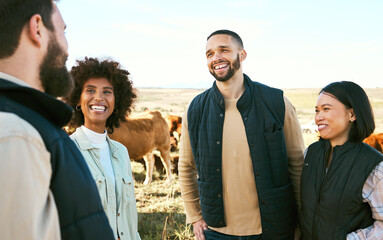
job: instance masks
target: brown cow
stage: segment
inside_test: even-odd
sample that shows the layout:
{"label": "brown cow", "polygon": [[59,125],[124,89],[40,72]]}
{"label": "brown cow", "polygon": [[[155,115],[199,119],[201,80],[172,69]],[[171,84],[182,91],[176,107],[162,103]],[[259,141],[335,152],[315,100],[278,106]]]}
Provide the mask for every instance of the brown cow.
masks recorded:
{"label": "brown cow", "polygon": [[170,136],[170,151],[173,152],[177,151],[178,145],[178,141],[176,137],[172,136]]}
{"label": "brown cow", "polygon": [[371,146],[380,152],[383,153],[383,133],[378,133],[380,134],[372,134],[367,138],[362,141],[369,145]]}
{"label": "brown cow", "polygon": [[146,165],[146,178],[143,184],[148,184],[152,181],[152,177],[155,160],[153,153],[153,149],[158,149],[161,155],[161,159],[166,171],[168,181],[170,182],[172,177],[171,174],[171,158],[170,154],[169,131],[167,123],[158,111],[151,111],[143,114],[143,115],[132,118],[128,118],[126,122],[121,122],[120,127],[114,130],[113,134],[110,134],[110,138],[123,144],[128,149],[129,155],[132,160],[138,160],[144,157]]}
{"label": "brown cow", "polygon": [[[171,149],[169,149],[173,152],[177,150],[178,146],[178,142],[181,136],[182,126],[182,117],[174,115],[169,115],[164,117],[169,127],[170,143]],[[178,136],[178,140],[175,135],[174,137],[174,132],[176,132]]]}
{"label": "brown cow", "polygon": [[[160,173],[165,173],[164,167],[162,163],[161,158],[156,154],[154,154],[155,161],[155,165],[154,163],[156,170]],[[174,174],[178,175],[178,166],[179,156],[177,155],[175,156],[173,156],[171,162],[171,172]],[[141,159],[136,162],[143,164],[145,171],[146,169],[145,163],[144,159]]]}
{"label": "brown cow", "polygon": [[170,136],[174,136],[173,133],[176,132],[180,135],[179,136],[181,135],[182,127],[182,117],[174,115],[169,115],[164,117],[168,124],[169,128],[169,132]]}

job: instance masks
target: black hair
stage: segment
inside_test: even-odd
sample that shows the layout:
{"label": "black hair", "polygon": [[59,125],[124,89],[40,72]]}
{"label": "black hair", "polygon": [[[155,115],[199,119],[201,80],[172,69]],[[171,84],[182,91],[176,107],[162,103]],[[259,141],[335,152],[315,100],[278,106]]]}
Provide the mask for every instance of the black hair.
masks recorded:
{"label": "black hair", "polygon": [[234,38],[237,43],[238,43],[243,50],[244,47],[243,42],[240,36],[236,33],[230,30],[222,29],[223,30],[218,30],[210,34],[207,38],[208,41],[212,36],[221,34],[228,35]]}
{"label": "black hair", "polygon": [[367,95],[363,89],[357,84],[353,82],[347,81],[340,81],[331,83],[323,88],[319,93],[328,93],[332,95],[336,98],[349,109],[353,109],[355,116],[356,120],[352,124],[349,134],[348,141],[358,143],[363,141],[366,137],[370,136],[373,132],[375,128],[374,116],[372,108],[369,100]]}

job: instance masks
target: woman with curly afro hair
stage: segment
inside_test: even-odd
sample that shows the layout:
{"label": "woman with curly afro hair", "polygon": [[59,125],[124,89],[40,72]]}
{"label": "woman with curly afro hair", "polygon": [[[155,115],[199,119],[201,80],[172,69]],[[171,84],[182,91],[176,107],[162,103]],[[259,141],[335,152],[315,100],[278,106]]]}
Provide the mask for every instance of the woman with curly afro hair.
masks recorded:
{"label": "woman with curly afro hair", "polygon": [[112,84],[114,89],[115,103],[114,110],[107,120],[106,123],[106,127],[109,133],[113,132],[114,127],[119,127],[121,121],[126,121],[126,116],[130,113],[133,102],[136,97],[136,94],[131,81],[128,77],[130,73],[126,70],[122,69],[119,63],[111,60],[105,60],[100,62],[97,58],[86,58],[82,61],[80,60],[76,60],[77,66],[72,67],[71,74],[75,81],[75,87],[71,95],[67,100],[67,103],[77,110],[74,114],[73,118],[69,125],[76,128],[84,124],[84,115],[82,110],[81,112],[79,103],[85,82],[92,78],[105,78]]}
{"label": "woman with curly afro hair", "polygon": [[123,145],[109,138],[107,132],[112,133],[114,128],[119,127],[120,121],[126,121],[126,117],[131,111],[131,107],[136,95],[135,90],[132,85],[132,81],[128,78],[129,72],[121,68],[120,64],[112,60],[100,60],[96,58],[86,58],[82,60],[76,60],[77,65],[72,68],[71,73],[75,82],[75,89],[66,101],[75,109],[75,114],[69,126],[78,128],[70,137],[82,152],[98,188],[103,206],[108,218],[116,239],[124,240],[131,239],[140,239],[138,232],[136,201],[130,160],[127,150]]}

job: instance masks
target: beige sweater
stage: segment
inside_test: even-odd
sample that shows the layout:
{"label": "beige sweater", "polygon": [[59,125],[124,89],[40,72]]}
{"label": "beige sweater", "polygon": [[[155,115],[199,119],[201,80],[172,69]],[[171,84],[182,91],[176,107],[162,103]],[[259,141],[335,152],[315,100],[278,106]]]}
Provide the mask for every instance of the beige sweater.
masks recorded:
{"label": "beige sweater", "polygon": [[[221,233],[232,235],[254,235],[262,233],[259,207],[256,186],[251,158],[246,136],[244,125],[240,114],[236,106],[237,99],[225,99],[225,116],[223,129],[222,154],[222,174],[224,209],[227,227],[217,228],[209,227]],[[187,122],[187,112],[184,113],[183,120],[183,125],[181,139],[179,169],[179,180],[188,223],[194,223],[202,218],[199,200],[198,188],[196,180],[197,174],[190,144]],[[289,171],[298,205],[300,207],[299,198],[300,178],[303,161],[304,144],[301,129],[294,108],[287,98],[285,98],[286,111],[284,128],[289,166]]]}

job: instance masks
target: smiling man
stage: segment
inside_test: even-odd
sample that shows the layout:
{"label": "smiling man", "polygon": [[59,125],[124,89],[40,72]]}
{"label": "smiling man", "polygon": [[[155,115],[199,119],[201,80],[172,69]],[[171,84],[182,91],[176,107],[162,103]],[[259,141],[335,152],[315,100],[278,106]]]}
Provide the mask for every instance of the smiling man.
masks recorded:
{"label": "smiling man", "polygon": [[184,116],[184,125],[182,129],[179,168],[180,185],[188,222],[193,224],[193,230],[197,240],[222,239],[269,239],[288,240],[293,239],[297,221],[297,208],[299,197],[300,177],[303,161],[304,144],[301,130],[294,108],[279,89],[275,89],[253,81],[242,72],[242,64],[247,55],[240,37],[234,32],[227,30],[218,30],[210,35],[207,39],[206,49],[207,65],[210,72],[216,79],[212,87],[194,98]]}
{"label": "smiling man", "polygon": [[65,23],[55,3],[50,0],[1,0],[0,5],[0,149],[1,154],[0,163],[0,238],[5,240],[12,239],[46,240],[67,239],[112,240],[114,237],[103,209],[97,189],[84,159],[78,149],[61,128],[72,118],[72,108],[55,98],[69,93],[73,86],[73,81],[65,66],[68,55],[68,45],[65,36]]}

